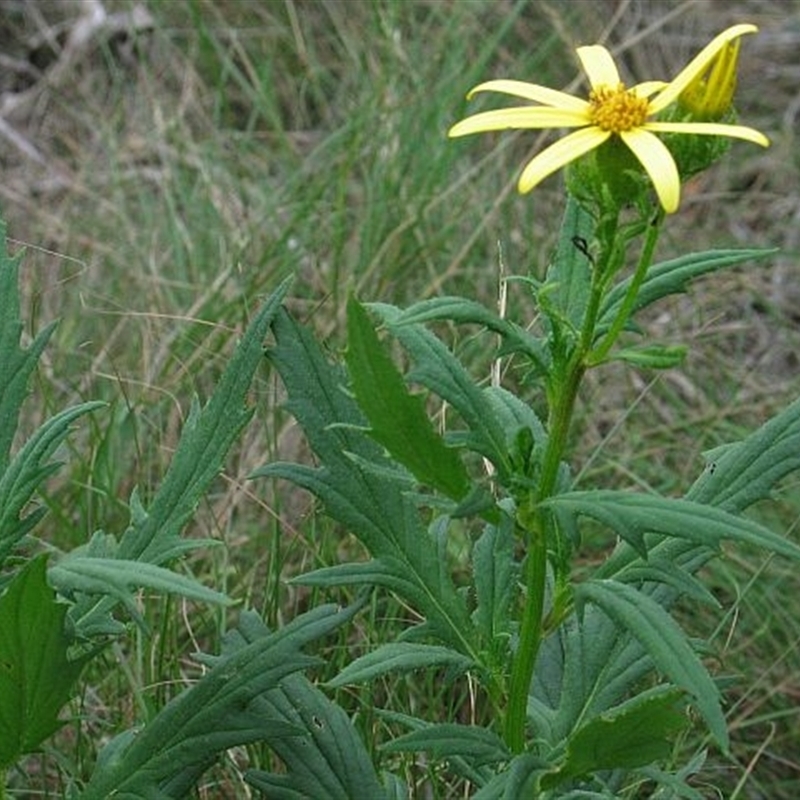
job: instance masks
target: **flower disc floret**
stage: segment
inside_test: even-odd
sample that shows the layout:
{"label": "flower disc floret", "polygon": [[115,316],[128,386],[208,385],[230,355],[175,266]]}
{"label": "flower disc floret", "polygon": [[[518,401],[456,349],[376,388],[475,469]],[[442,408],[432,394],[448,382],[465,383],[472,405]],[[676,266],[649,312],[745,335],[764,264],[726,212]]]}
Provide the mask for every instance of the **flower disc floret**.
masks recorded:
{"label": "flower disc floret", "polygon": [[647,98],[639,97],[632,91],[626,89],[623,83],[619,83],[616,87],[600,86],[591,91],[589,97],[590,110],[589,115],[592,124],[604,131],[615,133],[632,130],[645,124],[649,109],[649,104]]}

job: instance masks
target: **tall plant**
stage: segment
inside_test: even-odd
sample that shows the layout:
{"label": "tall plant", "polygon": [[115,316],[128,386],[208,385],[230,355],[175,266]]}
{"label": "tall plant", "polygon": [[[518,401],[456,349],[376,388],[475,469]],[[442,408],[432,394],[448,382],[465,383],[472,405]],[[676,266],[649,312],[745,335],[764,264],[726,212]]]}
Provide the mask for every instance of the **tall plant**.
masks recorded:
{"label": "tall plant", "polygon": [[[284,312],[273,323],[277,343],[268,355],[285,383],[289,408],[306,433],[320,465],[269,464],[256,474],[287,479],[315,493],[327,512],[361,540],[372,557],[366,562],[336,564],[304,575],[299,582],[320,587],[368,584],[393,592],[412,608],[420,621],[347,666],[329,685],[362,684],[397,671],[446,668],[448,675],[469,674],[485,695],[493,722],[487,728],[399,715],[408,732],[384,746],[384,751],[425,751],[470,783],[477,797],[618,797],[648,779],[667,796],[700,797],[687,781],[696,764],[669,774],[658,768],[695,708],[722,751],[729,742],[719,686],[671,612],[679,597],[717,605],[697,573],[726,540],[754,544],[793,559],[800,547],[740,514],[797,466],[798,403],[744,441],[718,454],[683,498],[577,485],[569,464],[569,437],[580,387],[587,373],[613,361],[656,370],[680,365],[687,348],[653,342],[627,343],[624,333],[642,333],[633,320],[641,310],[709,273],[769,255],[765,250],[720,250],[655,261],[658,234],[679,205],[681,182],[722,156],[730,136],[766,146],[765,135],[736,123],[732,103],[740,38],[756,29],[743,23],[721,33],[670,82],[650,81],[628,88],[622,83],[611,55],[601,45],[577,49],[591,89],[586,99],[516,80],[490,80],[469,93],[495,91],[537,103],[479,113],[454,125],[451,136],[506,129],[573,128],[572,132],[535,156],[520,174],[519,190],[526,193],[551,173],[568,165],[566,208],[556,250],[543,280],[527,275],[514,285],[530,285],[542,321],[536,326],[495,314],[467,297],[441,297],[402,308],[349,301],[345,364],[331,364],[307,331]],[[515,364],[536,404],[494,382],[485,386],[425,324],[440,321],[481,326],[496,357]],[[620,542],[601,563],[577,573],[575,563],[587,519],[616,533]],[[466,527],[473,532],[468,581],[449,559],[448,539]],[[376,331],[376,326],[404,349],[409,366],[403,375]],[[428,417],[435,397],[442,406],[443,431]]]}

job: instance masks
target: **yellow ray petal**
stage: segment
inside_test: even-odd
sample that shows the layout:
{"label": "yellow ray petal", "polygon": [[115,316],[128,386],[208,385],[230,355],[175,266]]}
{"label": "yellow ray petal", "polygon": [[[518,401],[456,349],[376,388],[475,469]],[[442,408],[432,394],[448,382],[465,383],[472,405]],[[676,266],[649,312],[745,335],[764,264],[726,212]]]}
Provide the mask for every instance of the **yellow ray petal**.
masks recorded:
{"label": "yellow ray petal", "polygon": [[593,89],[603,86],[616,87],[620,82],[619,72],[611,55],[607,49],[601,45],[579,47],[576,51],[585,72]]}
{"label": "yellow ray petal", "polygon": [[470,90],[467,96],[470,100],[476,93],[491,91],[507,94],[562,109],[588,113],[589,105],[586,101],[563,92],[523,81],[504,79],[499,79],[482,83]]}
{"label": "yellow ray petal", "polygon": [[704,71],[724,46],[740,36],[758,31],[757,26],[747,23],[743,23],[730,27],[718,35],[671,81],[663,92],[655,97],[651,104],[651,113],[656,113],[662,110],[672,103],[694,79]]}
{"label": "yellow ray petal", "polygon": [[452,138],[474,133],[512,129],[536,129],[584,127],[589,123],[585,115],[577,112],[545,107],[523,106],[484,112],[468,117],[452,126],[447,135]]}
{"label": "yellow ray petal", "polygon": [[518,189],[520,193],[527,193],[545,178],[562,167],[602,144],[611,134],[596,127],[590,127],[571,133],[548,147],[532,159],[523,170],[518,183]]}
{"label": "yellow ray petal", "polygon": [[770,145],[769,139],[758,130],[744,126],[719,123],[679,122],[668,122],[652,121],[645,124],[644,129],[655,132],[723,136],[745,140],[766,147]]}
{"label": "yellow ray petal", "polygon": [[669,150],[658,137],[640,128],[622,132],[618,134],[640,162],[650,177],[661,204],[667,213],[672,213],[677,210],[680,200],[680,180],[677,167]]}
{"label": "yellow ray petal", "polygon": [[630,88],[630,91],[638,97],[647,98],[659,91],[663,89],[668,85],[666,82],[653,80],[640,83]]}

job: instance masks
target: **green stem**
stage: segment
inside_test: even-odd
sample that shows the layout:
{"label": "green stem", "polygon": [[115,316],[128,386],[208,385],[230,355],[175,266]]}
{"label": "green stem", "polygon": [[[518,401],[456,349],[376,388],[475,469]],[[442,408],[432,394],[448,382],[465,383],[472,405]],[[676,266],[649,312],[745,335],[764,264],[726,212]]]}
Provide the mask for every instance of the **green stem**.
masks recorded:
{"label": "green stem", "polygon": [[613,220],[604,243],[603,257],[594,270],[592,285],[579,339],[573,352],[552,375],[552,384],[549,392],[550,408],[548,424],[548,440],[542,463],[541,477],[537,487],[519,504],[518,523],[526,534],[527,554],[524,579],[526,591],[518,645],[513,660],[509,690],[509,702],[504,731],[506,743],[513,752],[522,752],[524,748],[528,698],[537,656],[542,639],[546,584],[548,543],[552,538],[552,517],[541,508],[541,503],[552,495],[556,487],[559,469],[566,446],[580,384],[587,367],[586,358],[591,349],[600,306],[607,278],[606,272],[617,247],[617,222]]}
{"label": "green stem", "polygon": [[633,311],[638,294],[652,261],[664,216],[662,210],[653,222],[648,228],[645,242],[635,271],[625,296],[618,312],[608,331],[599,344],[587,357],[587,366],[593,366],[602,363],[619,336]]}
{"label": "green stem", "polygon": [[578,389],[584,370],[579,361],[574,366],[564,386],[560,401],[555,407],[543,464],[541,480],[535,496],[529,496],[518,515],[520,526],[527,532],[527,556],[525,566],[526,597],[520,628],[520,637],[513,664],[509,690],[509,705],[506,720],[505,739],[512,752],[520,752],[524,749],[528,694],[542,635],[547,567],[547,549],[551,524],[549,516],[543,513],[539,503],[553,494],[571,421]]}

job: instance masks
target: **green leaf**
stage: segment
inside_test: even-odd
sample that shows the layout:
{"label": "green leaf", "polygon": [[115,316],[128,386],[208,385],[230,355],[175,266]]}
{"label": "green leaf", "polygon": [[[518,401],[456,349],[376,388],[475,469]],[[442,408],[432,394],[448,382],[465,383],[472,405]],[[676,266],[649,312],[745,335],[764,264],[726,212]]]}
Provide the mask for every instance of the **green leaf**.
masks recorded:
{"label": "green leaf", "polygon": [[442,439],[433,429],[422,397],[413,395],[408,392],[401,376],[382,346],[364,309],[353,297],[348,302],[348,344],[346,359],[355,396],[371,426],[370,435],[387,449],[392,456],[411,471],[420,483],[430,486],[456,500],[464,499],[470,486],[468,475],[457,453],[451,448],[446,447]]}
{"label": "green leaf", "polygon": [[704,584],[674,562],[664,560],[657,557],[650,557],[645,561],[637,561],[616,575],[616,579],[626,583],[637,584],[649,583],[666,585],[674,589],[680,594],[707,605],[721,609],[721,605],[715,596],[706,588]]}
{"label": "green leaf", "polygon": [[542,788],[552,788],[570,778],[591,775],[603,770],[630,769],[651,764],[670,755],[675,735],[689,725],[689,719],[677,705],[683,693],[673,689],[657,687],[656,690],[637,696],[630,701],[591,720],[576,731],[569,739],[565,763],[559,772],[543,777]]}
{"label": "green leaf", "polygon": [[498,774],[484,785],[477,793],[473,795],[472,800],[519,800],[523,798],[536,798],[540,794],[538,786],[541,776],[547,772],[551,765],[539,756],[531,752],[524,752],[513,757],[507,768]]}
{"label": "green leaf", "polygon": [[184,797],[213,761],[228,749],[261,741],[274,741],[278,737],[303,736],[303,730],[285,720],[264,715],[260,699],[292,674],[320,663],[319,659],[302,654],[300,648],[327,635],[352,618],[359,606],[342,610],[329,605],[317,608],[297,618],[277,632],[252,638],[246,645],[229,648],[222,656],[210,660],[214,665],[200,680],[174,698],[134,735],[129,731],[106,747],[86,788],[78,796],[79,800],[105,800],[109,798]]}
{"label": "green leaf", "polygon": [[166,594],[175,594],[200,602],[229,605],[234,602],[224,595],[204,586],[192,578],[178,574],[168,569],[137,561],[76,555],[71,553],[49,569],[48,576],[52,584],[64,595],[74,592],[83,592],[87,594],[107,594],[123,602],[134,617],[138,616],[134,589],[145,588]]}
{"label": "green leaf", "polygon": [[439,646],[404,642],[396,642],[383,645],[350,663],[334,678],[325,684],[332,688],[353,684],[364,683],[391,672],[402,672],[425,668],[445,666],[462,673],[473,666],[473,661],[460,653],[448,648]]}
{"label": "green leaf", "polygon": [[39,556],[28,563],[13,579],[0,599],[0,771],[10,766],[24,753],[31,752],[60,727],[58,713],[71,696],[72,688],[87,658],[72,660],[68,658],[68,641],[64,627],[67,606],[56,601],[55,593],[46,583],[46,556]]}
{"label": "green leaf", "polygon": [[558,238],[556,253],[548,268],[544,285],[537,291],[537,296],[552,326],[560,329],[564,324],[573,331],[580,331],[585,315],[592,283],[593,265],[589,257],[589,250],[594,238],[595,223],[593,218],[573,197],[569,196]]}
{"label": "green leaf", "polygon": [[473,617],[486,645],[499,655],[507,653],[511,634],[511,609],[520,567],[514,556],[515,541],[513,520],[505,514],[498,526],[488,525],[473,547],[472,561],[473,575],[476,597],[476,606]]}
{"label": "green leaf", "polygon": [[[767,499],[780,480],[800,469],[800,400],[797,400],[742,441],[720,448],[709,454],[707,467],[686,494],[686,500],[712,507],[718,507],[732,514],[740,513],[759,500]],[[703,546],[692,541],[663,537],[659,542],[650,544],[650,557],[673,562],[693,572],[707,562],[713,553]],[[600,570],[601,577],[614,577],[638,561],[638,555],[622,542]],[[660,593],[663,603],[671,602],[676,595]]]}
{"label": "green leaf", "polygon": [[468,433],[463,442],[468,447],[489,459],[498,471],[498,480],[506,480],[511,473],[511,468],[505,431],[493,412],[492,403],[461,364],[440,340],[421,326],[399,324],[399,312],[395,307],[383,304],[370,304],[368,308],[378,313],[411,356],[415,367],[407,374],[407,380],[419,383],[432,391],[456,409],[467,424]]}
{"label": "green leaf", "polygon": [[42,424],[8,464],[0,476],[0,565],[21,540],[39,521],[45,514],[45,509],[36,509],[23,515],[43,481],[58,469],[59,464],[49,460],[69,433],[71,423],[81,416],[106,405],[101,402],[90,402],[64,410]]}
{"label": "green leaf", "polygon": [[[769,257],[775,253],[774,249],[749,249],[745,250],[714,250],[687,255],[651,266],[639,290],[633,309],[634,313],[669,295],[685,292],[690,282],[696,278],[709,273],[745,262]],[[601,306],[596,332],[598,337],[608,329],[617,315],[628,290],[631,278],[629,277],[615,286],[605,297]]]}
{"label": "green leaf", "polygon": [[448,723],[427,725],[409,733],[400,736],[381,746],[381,751],[385,753],[410,752],[426,752],[439,762],[461,757],[473,766],[477,766],[507,761],[510,756],[510,752],[500,737],[490,730],[477,726],[470,726]]}
{"label": "green leaf", "polygon": [[[218,476],[229,448],[252,416],[252,409],[247,407],[247,399],[253,376],[263,360],[263,346],[270,324],[291,284],[288,278],[278,288],[254,317],[241,339],[214,393],[202,409],[198,401],[194,400],[170,466],[148,510],[141,504],[135,490],[131,498],[131,522],[113,555],[116,559],[161,565],[178,557],[186,551],[208,544],[200,540],[181,537],[182,530],[194,513],[201,499]],[[114,631],[115,625],[111,613],[118,600],[106,594],[92,595],[82,595],[70,613],[78,632],[82,636]]]}
{"label": "green leaf", "polygon": [[498,316],[479,303],[462,297],[452,296],[431,298],[412,305],[401,312],[394,322],[399,325],[408,324],[412,325],[433,321],[449,320],[461,324],[477,324],[501,336],[502,342],[499,354],[518,352],[526,355],[543,370],[547,362],[548,354],[541,340],[531,335],[528,331],[511,321]]}
{"label": "green leaf", "polygon": [[[582,620],[571,618],[554,634],[543,641],[539,655],[533,693],[528,701],[537,728],[553,746],[567,737],[580,723],[618,704],[639,681],[647,678],[653,667],[653,662],[639,642],[595,607],[585,608]],[[740,513],[754,502],[768,497],[778,482],[800,468],[800,403],[799,399],[742,441],[710,453],[707,467],[686,495],[687,500],[719,507],[732,514]],[[632,547],[622,540],[612,555],[597,571],[595,577],[614,578],[627,583],[630,570],[634,573],[644,564],[671,564],[675,570],[690,576],[708,562],[714,551],[693,541],[667,536],[651,535],[648,539],[648,559],[645,563]],[[655,582],[643,583],[640,590],[664,607],[670,607],[684,591],[675,581]]]}
{"label": "green leaf", "polygon": [[11,446],[18,427],[19,412],[28,393],[28,382],[49,339],[57,324],[52,323],[39,332],[27,350],[20,348],[19,342],[23,327],[20,312],[18,281],[19,265],[22,257],[21,253],[11,259],[7,251],[6,224],[0,219],[0,375],[2,379],[0,383],[0,475],[4,472],[9,462]]}
{"label": "green leaf", "polygon": [[[266,692],[253,703],[253,711],[270,722],[263,740],[280,758],[283,768],[279,774],[258,770],[245,771],[245,781],[276,800],[295,797],[346,800],[357,797],[383,800],[385,794],[364,744],[345,711],[330,700],[303,675],[296,673],[285,677],[277,687]],[[237,631],[227,638],[224,652],[233,652],[269,633],[255,613],[244,614]],[[276,729],[283,724],[296,731],[289,737],[272,732],[274,720]]]}
{"label": "green leaf", "polygon": [[263,357],[263,343],[271,323],[292,282],[287,278],[270,297],[248,326],[210,400],[201,408],[198,400],[194,400],[170,466],[148,511],[126,531],[120,543],[119,557],[159,564],[172,559],[182,552],[179,536],[184,526],[194,513],[199,502],[219,473],[228,450],[252,416],[252,409],[247,406],[247,397],[253,376]]}
{"label": "green leaf", "polygon": [[610,527],[642,554],[646,553],[645,534],[656,533],[688,540],[714,548],[723,540],[743,541],[765,548],[790,558],[800,558],[799,546],[753,521],[727,512],[719,508],[687,500],[623,491],[602,490],[564,493],[545,502],[559,515],[588,516]]}
{"label": "green leaf", "polygon": [[700,503],[718,506],[733,513],[742,511],[759,500],[768,498],[781,479],[800,469],[800,400],[796,400],[782,412],[771,419],[740,442],[733,443],[709,455],[706,468],[686,495],[687,499]]}
{"label": "green leaf", "polygon": [[728,734],[717,688],[704,666],[692,649],[680,627],[658,603],[647,595],[626,584],[608,580],[589,580],[575,587],[576,600],[595,604],[618,625],[628,630],[642,645],[658,668],[677,686],[693,696],[697,707],[705,719],[710,731],[722,749],[728,751]]}
{"label": "green leaf", "polygon": [[641,368],[654,369],[668,369],[682,364],[688,351],[687,347],[683,345],[659,345],[655,344],[615,350],[607,356],[606,361],[621,361]]}
{"label": "green leaf", "polygon": [[470,657],[474,655],[474,630],[463,598],[458,594],[441,555],[438,542],[423,526],[407,482],[398,480],[396,463],[388,459],[383,449],[364,432],[366,421],[352,397],[342,389],[346,378],[340,366],[329,363],[308,330],[298,325],[286,313],[278,315],[273,325],[276,344],[267,354],[281,375],[288,397],[287,405],[298,421],[322,465],[318,468],[289,464],[269,464],[255,471],[250,477],[283,477],[312,492],[324,503],[327,513],[358,537],[374,558],[369,567],[384,585],[390,585],[430,623],[432,633],[444,643]]}

